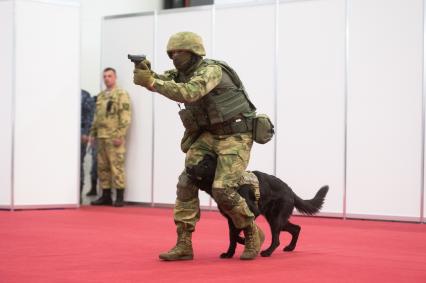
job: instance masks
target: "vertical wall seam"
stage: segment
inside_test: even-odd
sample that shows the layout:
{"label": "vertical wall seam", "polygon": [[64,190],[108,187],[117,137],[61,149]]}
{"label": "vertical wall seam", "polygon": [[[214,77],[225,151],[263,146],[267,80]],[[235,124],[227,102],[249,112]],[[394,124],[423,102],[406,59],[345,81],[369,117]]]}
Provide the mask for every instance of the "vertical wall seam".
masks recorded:
{"label": "vertical wall seam", "polygon": [[[211,7],[211,26],[212,24],[211,31],[211,53],[213,58],[215,58],[216,54],[215,55],[216,33],[216,7],[214,3]],[[209,209],[212,210],[213,208],[213,201],[211,195],[209,198]]]}
{"label": "vertical wall seam", "polygon": [[[84,162],[84,155],[82,161],[81,158],[81,136],[80,138],[81,132],[81,121],[82,113],[81,105],[82,101],[81,94],[78,95],[79,99],[78,100],[79,102],[77,106],[79,115],[79,119],[77,119],[77,138],[78,136],[77,145],[77,151],[78,157],[77,172],[77,198],[76,202],[78,209],[80,206],[80,199],[82,199],[83,187],[80,191],[80,183],[81,178],[84,178],[84,173],[82,177],[80,168],[83,166],[82,162]],[[81,48],[82,50],[81,44],[82,40],[81,39],[82,35],[81,30],[81,5],[78,8],[78,30],[79,34],[78,51],[78,71],[79,77],[78,75],[79,84],[78,86],[81,93],[81,75],[80,71],[81,67]]]}
{"label": "vertical wall seam", "polygon": [[16,115],[16,57],[17,41],[16,37],[17,31],[17,14],[16,1],[13,1],[12,14],[13,14],[12,31],[12,94],[11,117],[11,192],[10,201],[11,203],[10,210],[14,211],[15,201],[15,137]]}
{"label": "vertical wall seam", "polygon": [[[155,143],[155,96],[151,95],[152,118],[151,125],[151,133],[152,131],[151,141],[152,145],[151,146],[151,205],[153,208],[154,204],[154,191],[155,179],[154,181],[155,175],[155,148],[156,150]],[[157,44],[157,40],[158,18],[158,13],[156,9],[154,12],[154,18],[153,41],[153,69],[156,69],[157,65],[157,50],[156,52]]]}
{"label": "vertical wall seam", "polygon": [[102,60],[103,58],[103,37],[104,37],[103,33],[104,27],[105,17],[103,17],[101,18],[100,29],[101,30],[100,37],[100,47],[99,66],[99,71],[98,75],[99,83],[99,92],[102,91],[103,86],[103,82],[99,74],[102,74],[103,72]]}
{"label": "vertical wall seam", "polygon": [[349,56],[349,22],[350,4],[350,0],[345,0],[345,46],[344,57],[345,55],[344,62],[344,101],[344,142],[343,171],[343,219],[346,219],[347,215],[347,150],[348,128],[348,90]]}
{"label": "vertical wall seam", "polygon": [[275,22],[274,41],[275,39],[274,46],[274,67],[273,65],[274,71],[274,122],[277,133],[275,134],[274,143],[273,173],[276,177],[277,173],[277,142],[279,130],[278,125],[278,78],[279,66],[278,62],[279,56],[279,16],[280,0],[275,0]]}
{"label": "vertical wall seam", "polygon": [[420,194],[421,199],[420,202],[420,221],[422,224],[425,220],[424,215],[424,198],[425,172],[425,112],[425,101],[426,103],[425,94],[425,88],[426,64],[425,60],[426,54],[426,44],[425,42],[426,38],[425,34],[426,30],[426,0],[423,0],[423,43],[422,41],[423,47],[423,60],[422,65],[423,63],[422,70],[422,94],[421,101],[422,105],[421,120],[421,174],[421,180],[420,185],[421,183]]}

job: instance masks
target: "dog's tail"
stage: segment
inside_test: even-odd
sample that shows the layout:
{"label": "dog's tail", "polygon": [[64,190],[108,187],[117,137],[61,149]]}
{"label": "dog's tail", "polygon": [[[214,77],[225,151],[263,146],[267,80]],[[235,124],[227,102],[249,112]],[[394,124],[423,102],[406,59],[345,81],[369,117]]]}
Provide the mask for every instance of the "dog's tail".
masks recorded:
{"label": "dog's tail", "polygon": [[321,209],[324,202],[325,196],[327,195],[329,188],[328,186],[322,186],[318,191],[313,199],[308,200],[304,200],[299,197],[295,194],[294,193],[295,202],[295,206],[297,210],[301,213],[308,215],[313,215],[319,212],[320,208]]}

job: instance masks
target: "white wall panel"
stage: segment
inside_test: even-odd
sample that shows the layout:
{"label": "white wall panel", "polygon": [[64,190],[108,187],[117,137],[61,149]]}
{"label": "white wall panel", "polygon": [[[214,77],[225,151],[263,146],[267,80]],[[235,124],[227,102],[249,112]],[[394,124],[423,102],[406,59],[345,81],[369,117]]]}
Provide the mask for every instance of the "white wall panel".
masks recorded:
{"label": "white wall panel", "polygon": [[[118,85],[128,91],[131,99],[132,116],[132,120],[127,139],[126,169],[127,179],[127,188],[125,194],[125,200],[135,202],[151,202],[152,192],[152,117],[153,113],[152,106],[152,94],[144,88],[133,84],[133,74],[134,64],[127,59],[127,54],[145,54],[152,61],[154,50],[154,14],[140,16],[112,18],[107,18],[103,20],[102,31],[102,56],[101,65],[103,70],[106,67],[112,67],[117,70],[118,80]],[[136,34],[134,31],[135,27],[139,27],[139,30]]]}
{"label": "white wall panel", "polygon": [[277,175],[290,185],[299,196],[305,199],[311,198],[322,185],[328,184],[330,188],[322,212],[341,214],[343,209],[344,165],[344,109],[345,9],[344,1],[336,0],[324,0],[320,1],[307,1],[283,3],[279,7],[279,50],[277,143]]}
{"label": "white wall panel", "polygon": [[80,113],[79,66],[79,10],[77,6],[62,5],[25,1],[16,1],[16,91],[16,111],[14,165],[14,182],[15,202],[16,206],[39,205],[74,205],[78,203],[79,171],[79,129]]}
{"label": "white wall panel", "polygon": [[[178,104],[157,94],[153,94],[155,97],[155,144],[154,167],[154,203],[162,203],[173,204],[176,197],[176,185],[178,177],[184,169],[184,160],[185,156],[180,149],[180,143],[184,130],[178,114],[179,109]],[[169,37],[176,32],[185,31],[192,31],[202,36],[207,52],[207,56],[210,55],[212,40],[211,10],[201,9],[191,9],[187,11],[178,10],[180,12],[158,14],[158,20],[157,41],[156,48],[157,50],[156,71],[160,73],[163,71],[173,68],[172,62],[168,57],[166,53],[166,47]],[[201,205],[209,205],[209,197],[204,192],[200,192],[200,199]]]}
{"label": "white wall panel", "polygon": [[[275,31],[274,27],[275,21],[275,5],[261,5],[259,6],[236,7],[230,8],[219,8],[216,10],[215,29],[215,58],[221,60],[225,61],[236,70],[244,84],[252,102],[256,105],[258,114],[264,113],[269,115],[272,121],[275,121],[274,105],[275,97],[274,93],[275,79],[274,80]],[[249,166],[249,170],[257,170],[272,174],[274,173],[274,142],[272,141],[265,145],[262,145],[254,143],[251,155],[251,160]]]}
{"label": "white wall panel", "polygon": [[0,63],[0,85],[2,86],[2,90],[0,96],[1,101],[0,106],[0,127],[2,135],[0,142],[0,206],[9,206],[11,203],[11,184],[12,146],[12,115],[13,81],[13,24],[14,18],[13,1],[8,1],[6,2],[0,2]]}
{"label": "white wall panel", "polygon": [[358,0],[350,2],[349,29],[349,77],[348,134],[347,203],[348,213],[358,215],[372,215],[376,218],[385,217],[410,217],[419,218],[420,208],[421,118],[422,73],[423,7],[421,0]]}

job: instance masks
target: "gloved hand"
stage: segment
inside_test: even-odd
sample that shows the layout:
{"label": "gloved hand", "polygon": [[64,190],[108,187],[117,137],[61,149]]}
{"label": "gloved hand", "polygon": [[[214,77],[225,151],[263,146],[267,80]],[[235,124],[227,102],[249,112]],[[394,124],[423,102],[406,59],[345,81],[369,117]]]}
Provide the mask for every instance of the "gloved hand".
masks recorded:
{"label": "gloved hand", "polygon": [[146,60],[140,62],[136,64],[135,63],[135,68],[137,69],[148,70],[146,69],[150,70],[151,68],[151,64],[149,60],[148,59],[144,59]]}
{"label": "gloved hand", "polygon": [[153,85],[155,80],[150,70],[148,69],[143,69],[135,68],[134,71],[134,75],[133,79],[134,83],[135,84],[143,86],[149,89],[151,89]]}

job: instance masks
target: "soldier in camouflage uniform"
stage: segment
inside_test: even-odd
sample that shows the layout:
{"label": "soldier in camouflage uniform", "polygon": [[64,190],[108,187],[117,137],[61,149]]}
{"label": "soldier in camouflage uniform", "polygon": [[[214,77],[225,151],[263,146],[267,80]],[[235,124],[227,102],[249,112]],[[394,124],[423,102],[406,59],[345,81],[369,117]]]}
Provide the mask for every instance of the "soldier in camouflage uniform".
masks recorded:
{"label": "soldier in camouflage uniform", "polygon": [[89,135],[91,124],[93,119],[94,111],[94,104],[93,100],[88,92],[84,90],[81,90],[81,145],[80,168],[80,192],[82,192],[84,185],[84,159],[87,151],[87,147],[89,139]]}
{"label": "soldier in camouflage uniform", "polygon": [[125,90],[121,89],[116,86],[116,73],[114,69],[110,68],[106,68],[103,74],[104,78],[104,82],[107,88],[97,96],[95,115],[90,134],[92,139],[96,139],[98,174],[100,186],[102,190],[102,196],[97,200],[90,203],[93,205],[112,205],[111,190],[112,188],[116,189],[117,195],[114,205],[118,207],[124,205],[123,199],[125,187],[125,148],[126,134],[131,121],[131,116],[130,99],[128,94]]}
{"label": "soldier in camouflage uniform", "polygon": [[[181,117],[186,129],[182,143],[182,150],[186,153],[185,166],[193,166],[203,159],[204,155],[208,154],[217,158],[217,167],[212,191],[213,197],[222,211],[231,218],[236,227],[243,229],[246,241],[244,251],[240,259],[254,259],[259,252],[264,239],[263,233],[254,221],[254,216],[248,207],[245,201],[236,191],[239,182],[248,164],[253,141],[252,134],[252,119],[255,115],[255,108],[248,98],[243,86],[236,73],[224,62],[202,58],[205,54],[202,39],[197,35],[191,32],[180,32],[170,37],[167,47],[167,52],[176,68],[161,75],[156,74],[148,68],[150,62],[141,62],[135,66],[134,75],[134,83],[143,86],[172,100],[185,104],[185,109],[180,112]],[[179,177],[177,188],[177,197],[174,210],[174,218],[177,228],[178,239],[176,245],[168,252],[160,254],[160,259],[167,260],[176,260],[193,259],[193,253],[191,237],[200,216],[198,189],[190,180],[184,171]]]}

